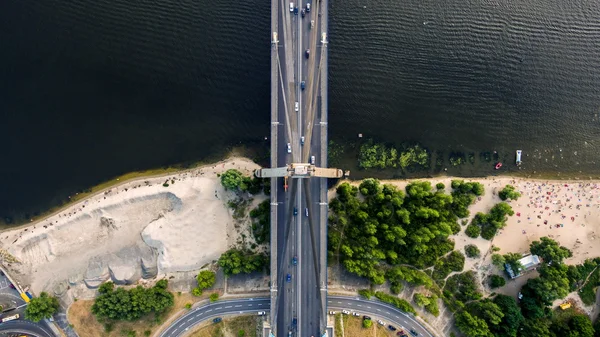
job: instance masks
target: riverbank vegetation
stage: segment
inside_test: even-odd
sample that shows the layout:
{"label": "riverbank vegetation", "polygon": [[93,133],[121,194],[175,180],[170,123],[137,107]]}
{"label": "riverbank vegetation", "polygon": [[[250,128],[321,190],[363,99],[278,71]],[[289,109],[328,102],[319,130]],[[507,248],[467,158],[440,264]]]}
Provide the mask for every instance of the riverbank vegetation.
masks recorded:
{"label": "riverbank vegetation", "polygon": [[380,143],[374,143],[373,140],[369,140],[360,146],[358,163],[360,168],[365,169],[378,168],[376,169],[395,168],[400,168],[404,170],[415,167],[427,168],[429,165],[430,156],[427,150],[417,145],[407,146],[399,150],[393,146]]}

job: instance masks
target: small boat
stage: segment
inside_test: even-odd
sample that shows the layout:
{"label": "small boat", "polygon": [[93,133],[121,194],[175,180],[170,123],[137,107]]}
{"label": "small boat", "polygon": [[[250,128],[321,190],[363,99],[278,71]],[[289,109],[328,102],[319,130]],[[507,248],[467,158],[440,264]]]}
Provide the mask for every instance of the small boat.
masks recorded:
{"label": "small boat", "polygon": [[495,165],[495,169],[497,170],[501,168],[502,167],[502,163],[500,162],[499,162]]}
{"label": "small boat", "polygon": [[522,150],[516,150],[516,164],[517,166],[521,165],[522,161],[521,160]]}

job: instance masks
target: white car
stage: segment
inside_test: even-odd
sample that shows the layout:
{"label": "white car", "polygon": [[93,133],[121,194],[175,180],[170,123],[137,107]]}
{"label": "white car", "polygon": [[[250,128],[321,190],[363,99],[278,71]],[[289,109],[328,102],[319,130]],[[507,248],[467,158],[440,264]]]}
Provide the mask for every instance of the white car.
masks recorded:
{"label": "white car", "polygon": [[335,315],[337,313],[334,311],[329,311],[330,316],[331,315]]}
{"label": "white car", "polygon": [[346,310],[342,310],[342,314],[349,315],[350,313],[350,312]]}
{"label": "white car", "polygon": [[311,164],[314,165],[315,165],[315,156],[311,156]]}
{"label": "white car", "polygon": [[287,152],[290,153],[292,152],[291,148],[291,144],[289,143],[287,143]]}
{"label": "white car", "polygon": [[384,324],[386,323],[381,320],[376,321],[381,325],[386,325]]}
{"label": "white car", "polygon": [[360,316],[360,314],[356,312],[353,312],[352,315],[354,316],[358,316],[356,317]]}
{"label": "white car", "polygon": [[267,313],[264,311],[260,311],[256,314],[259,316],[263,316]]}
{"label": "white car", "polygon": [[305,208],[305,214],[308,218],[309,215],[308,208]]}
{"label": "white car", "polygon": [[299,103],[297,102],[295,102],[295,111],[298,112],[299,110]]}
{"label": "white car", "polygon": [[294,10],[294,3],[292,2],[290,2],[290,12],[293,12]]}

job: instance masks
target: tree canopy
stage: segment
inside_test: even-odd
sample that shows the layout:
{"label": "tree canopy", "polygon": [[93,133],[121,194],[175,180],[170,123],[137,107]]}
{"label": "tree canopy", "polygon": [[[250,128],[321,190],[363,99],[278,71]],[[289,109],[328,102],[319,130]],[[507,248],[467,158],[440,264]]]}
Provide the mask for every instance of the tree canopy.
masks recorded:
{"label": "tree canopy", "polygon": [[59,306],[58,300],[54,297],[50,296],[45,292],[41,292],[39,297],[35,297],[30,301],[25,310],[25,317],[29,320],[34,322],[38,322],[42,320],[51,318],[54,313],[58,310]]}
{"label": "tree canopy", "polygon": [[261,270],[266,266],[268,259],[266,255],[262,253],[253,253],[248,250],[232,248],[221,255],[218,261],[219,266],[223,269],[225,275],[229,276],[241,273],[250,273],[256,271]]}
{"label": "tree canopy", "polygon": [[572,257],[572,252],[564,246],[559,246],[558,242],[555,241],[547,237],[541,237],[539,241],[533,241],[530,245],[530,252],[540,257],[547,263],[562,263],[563,260],[567,258]]}
{"label": "tree canopy", "polygon": [[225,189],[235,189],[239,188],[243,181],[243,177],[242,173],[238,170],[234,169],[228,169],[227,171],[222,174],[221,175],[221,182]]}
{"label": "tree canopy", "polygon": [[516,200],[522,195],[517,191],[516,191],[515,187],[511,185],[506,185],[498,194],[501,200],[504,200],[502,201],[509,199]]}
{"label": "tree canopy", "polygon": [[197,276],[197,283],[198,287],[202,290],[209,288],[210,288],[215,284],[216,278],[215,272],[207,270],[203,270],[205,271],[200,271],[198,275]]}
{"label": "tree canopy", "polygon": [[157,282],[155,286],[151,288],[144,288],[140,286],[127,290],[120,288],[114,289],[114,284],[109,282],[99,288],[99,295],[92,306],[92,312],[99,318],[104,318],[116,320],[136,320],[147,314],[152,313],[158,314],[163,312],[174,304],[174,297],[167,289],[168,281],[164,279]]}

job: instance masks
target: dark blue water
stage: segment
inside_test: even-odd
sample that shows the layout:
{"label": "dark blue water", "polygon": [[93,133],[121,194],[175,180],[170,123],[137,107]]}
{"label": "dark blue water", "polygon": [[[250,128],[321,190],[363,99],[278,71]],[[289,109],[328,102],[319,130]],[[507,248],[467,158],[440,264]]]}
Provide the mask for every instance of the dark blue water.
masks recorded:
{"label": "dark blue water", "polygon": [[[0,219],[20,221],[67,200],[67,196],[125,172],[215,158],[236,144],[258,144],[269,131],[269,71],[270,5],[268,1],[130,1],[91,1],[5,0],[0,2],[0,179]],[[407,141],[418,141],[432,151],[475,153],[498,150],[501,160],[512,161],[517,147],[525,152],[523,171],[528,174],[599,176],[600,142],[600,3],[596,1],[443,1],[425,0],[385,1],[332,0],[330,4],[330,138],[351,143],[359,132],[378,140],[398,144]],[[448,170],[451,174],[478,175],[491,173],[489,165],[478,163]],[[356,160],[350,148],[342,165],[352,168]]]}

